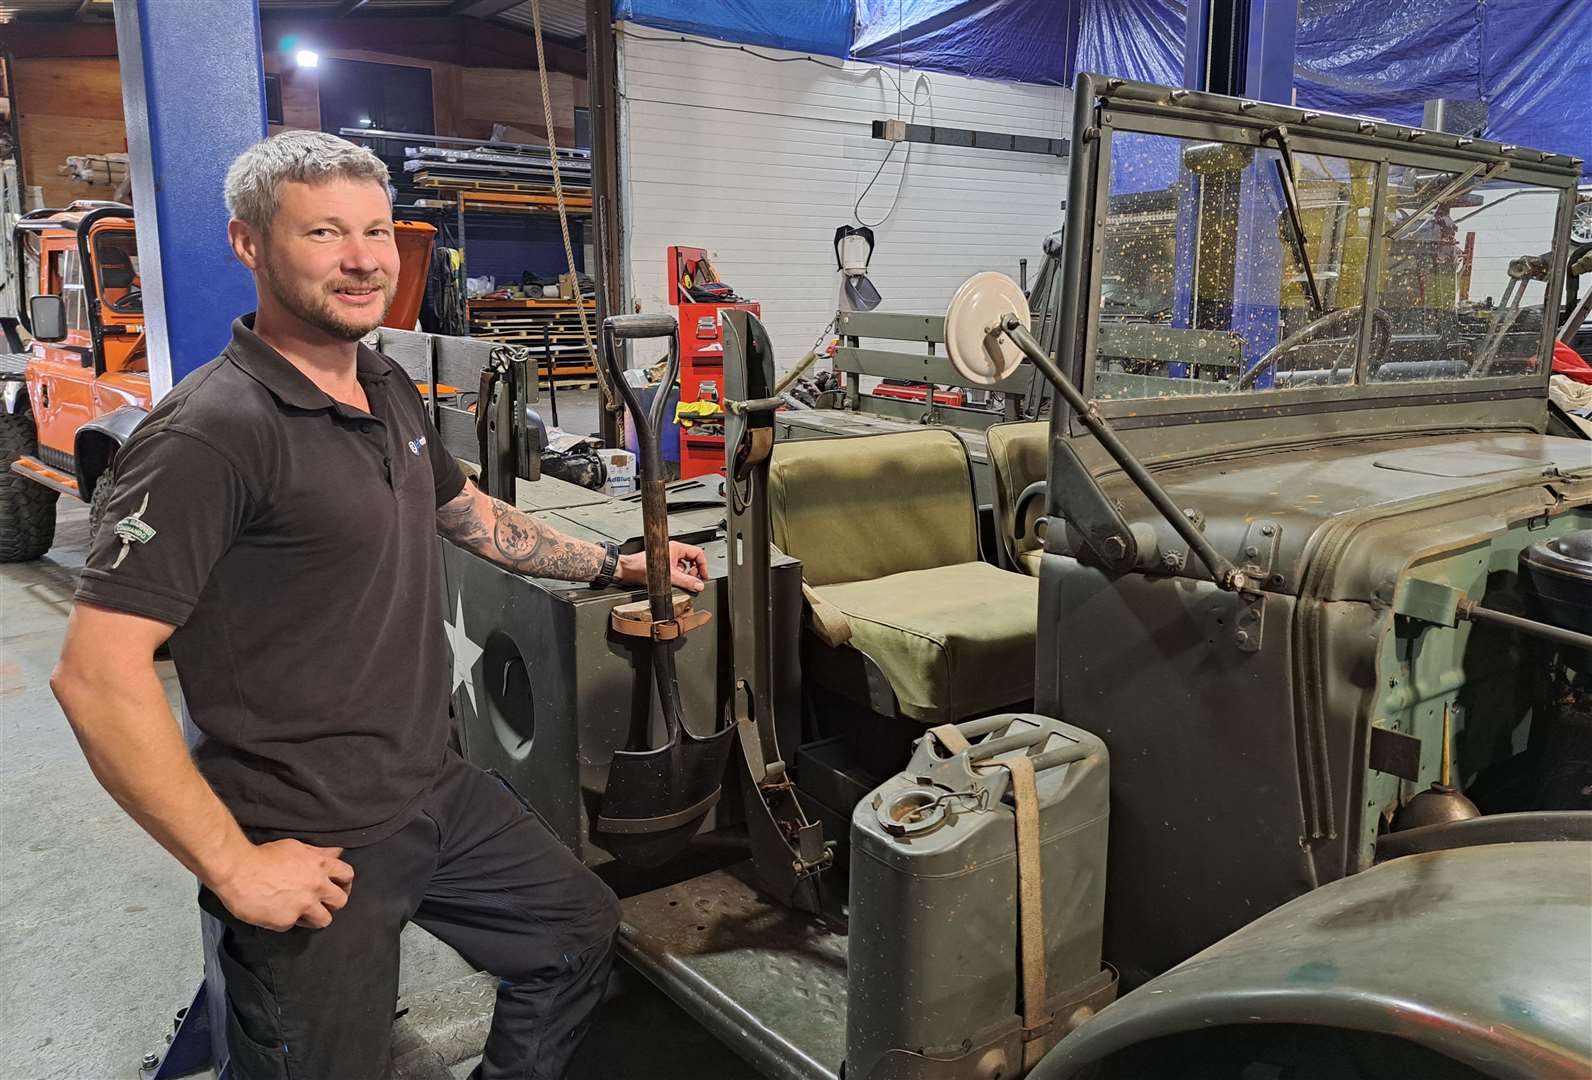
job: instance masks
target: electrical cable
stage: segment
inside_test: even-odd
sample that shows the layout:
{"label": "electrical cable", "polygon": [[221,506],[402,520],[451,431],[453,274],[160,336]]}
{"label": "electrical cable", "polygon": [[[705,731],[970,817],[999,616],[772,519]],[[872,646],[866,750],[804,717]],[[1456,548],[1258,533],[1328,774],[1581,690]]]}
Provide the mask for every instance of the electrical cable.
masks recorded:
{"label": "electrical cable", "polygon": [[[776,56],[737,44],[713,42],[682,35],[639,33],[627,26],[619,32],[636,40],[660,43],[682,43],[709,49],[738,52],[772,63],[809,63],[850,76],[866,77],[876,74],[892,85],[897,94],[899,119],[901,104],[907,100],[903,90],[901,77],[893,77],[884,66],[875,64],[859,69],[825,61],[811,55]],[[908,143],[899,179],[889,208],[877,222],[869,222],[862,218],[860,211],[861,205],[878,181],[900,144],[892,143],[875,173],[854,204],[852,217],[860,224],[870,227],[881,225],[891,217],[898,205],[913,144]],[[908,123],[915,122],[917,108],[926,104],[930,107],[932,120],[932,83],[927,74],[919,72],[914,82]],[[798,376],[815,359],[816,347],[793,369]],[[901,50],[898,30],[898,75]],[[924,100],[919,100],[919,87],[926,92]]]}
{"label": "electrical cable", "polygon": [[[912,143],[906,142],[907,147],[899,175],[897,185],[889,207],[877,221],[866,221],[861,214],[861,205],[881,176],[885,168],[892,159],[896,149],[902,143],[892,143],[875,173],[854,204],[853,217],[858,223],[870,228],[882,226],[893,214],[898,205],[912,151]],[[932,85],[925,74],[920,73],[915,82],[911,99],[912,106],[907,123],[915,123],[917,108],[924,103],[918,100],[919,86],[928,91],[926,102],[930,107],[932,120]]]}
{"label": "electrical cable", "polygon": [[[531,6],[538,74],[554,188],[563,245],[569,272],[574,285],[576,311],[588,357],[602,387],[603,409],[608,410],[615,408],[617,398],[600,362],[587,318],[584,297],[579,284],[568,221],[567,207],[562,185],[559,161],[551,107],[541,20],[540,0],[532,0]],[[556,378],[556,374],[550,373],[549,378]]]}

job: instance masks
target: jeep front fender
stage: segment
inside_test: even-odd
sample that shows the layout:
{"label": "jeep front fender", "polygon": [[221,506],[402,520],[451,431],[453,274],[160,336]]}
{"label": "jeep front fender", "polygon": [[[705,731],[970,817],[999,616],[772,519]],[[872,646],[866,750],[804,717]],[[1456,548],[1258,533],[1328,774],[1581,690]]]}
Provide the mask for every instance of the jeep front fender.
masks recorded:
{"label": "jeep front fender", "polygon": [[1371,1032],[1413,1042],[1498,1080],[1592,1076],[1592,841],[1495,844],[1405,856],[1322,887],[1285,904],[1110,1005],[1059,1043],[1030,1074],[1029,1080],[1066,1080],[1119,1051],[1170,1035],[1225,1026],[1292,1024]]}
{"label": "jeep front fender", "polygon": [[74,457],[80,497],[86,502],[92,498],[94,487],[99,477],[109,465],[116,452],[148,414],[147,410],[135,405],[125,405],[83,424],[76,433],[74,444]]}

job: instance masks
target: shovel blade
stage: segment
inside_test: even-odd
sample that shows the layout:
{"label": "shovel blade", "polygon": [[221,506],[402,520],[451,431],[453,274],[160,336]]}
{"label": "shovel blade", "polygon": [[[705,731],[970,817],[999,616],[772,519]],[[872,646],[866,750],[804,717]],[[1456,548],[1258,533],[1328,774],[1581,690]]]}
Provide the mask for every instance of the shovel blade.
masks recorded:
{"label": "shovel blade", "polygon": [[619,860],[637,866],[657,866],[669,860],[688,844],[720,796],[727,761],[733,745],[734,728],[727,728],[704,738],[688,734],[659,748],[642,751],[616,751],[611,760],[608,780],[595,830],[602,836],[603,845]]}

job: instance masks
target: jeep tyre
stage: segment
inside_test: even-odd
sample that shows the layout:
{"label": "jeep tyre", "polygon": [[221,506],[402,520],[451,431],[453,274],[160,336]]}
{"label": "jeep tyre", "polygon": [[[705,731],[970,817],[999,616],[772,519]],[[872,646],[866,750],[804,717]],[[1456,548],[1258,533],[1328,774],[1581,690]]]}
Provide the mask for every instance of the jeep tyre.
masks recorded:
{"label": "jeep tyre", "polygon": [[92,550],[98,533],[104,520],[114,489],[114,480],[113,469],[107,466],[96,480],[89,505],[89,519],[88,548]]}
{"label": "jeep tyre", "polygon": [[35,425],[31,413],[0,413],[0,563],[28,562],[40,558],[53,544],[58,493],[11,471],[12,464],[22,456],[36,454],[38,449]]}

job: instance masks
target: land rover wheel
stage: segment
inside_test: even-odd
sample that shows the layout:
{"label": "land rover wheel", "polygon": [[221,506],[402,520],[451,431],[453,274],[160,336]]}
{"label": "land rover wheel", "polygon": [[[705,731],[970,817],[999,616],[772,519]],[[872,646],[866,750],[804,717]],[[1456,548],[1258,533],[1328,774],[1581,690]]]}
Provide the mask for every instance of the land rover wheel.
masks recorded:
{"label": "land rover wheel", "polygon": [[31,413],[0,413],[0,563],[31,562],[41,557],[53,544],[58,493],[11,471],[12,464],[21,457],[38,453],[36,430]]}

